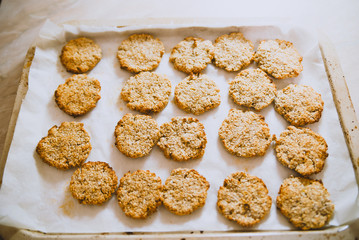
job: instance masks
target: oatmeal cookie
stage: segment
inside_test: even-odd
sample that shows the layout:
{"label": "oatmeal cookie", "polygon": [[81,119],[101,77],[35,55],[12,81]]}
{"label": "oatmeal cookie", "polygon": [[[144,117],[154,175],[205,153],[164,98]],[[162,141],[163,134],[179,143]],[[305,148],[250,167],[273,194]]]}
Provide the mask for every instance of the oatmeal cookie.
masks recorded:
{"label": "oatmeal cookie", "polygon": [[294,226],[303,230],[315,229],[320,228],[327,224],[333,215],[334,209],[334,205],[329,198],[329,193],[321,181],[308,179],[299,177],[292,177],[284,180],[280,188],[277,198],[277,206],[285,217],[287,217]]}
{"label": "oatmeal cookie", "polygon": [[133,158],[137,158],[145,156],[149,154],[153,147],[157,142],[160,136],[159,127],[156,122],[152,117],[144,115],[133,115],[130,113],[128,113],[119,121],[115,129],[115,137],[116,141],[115,144],[119,151],[129,157]]}
{"label": "oatmeal cookie", "polygon": [[156,113],[161,111],[167,106],[171,92],[171,83],[166,75],[159,74],[151,72],[143,72],[131,77],[125,84],[121,92],[121,97],[124,101],[128,102],[127,105],[128,108],[144,113]]}
{"label": "oatmeal cookie", "polygon": [[259,178],[243,172],[236,172],[227,177],[224,181],[224,184],[220,188],[218,192],[218,198],[217,205],[220,213],[228,219],[236,222],[242,226],[247,227],[251,227],[259,222],[270,212],[272,201],[271,197],[268,195],[268,191],[263,181]]}
{"label": "oatmeal cookie", "polygon": [[102,51],[99,45],[98,45],[92,40],[88,38],[83,37],[71,40],[62,48],[62,52],[60,58],[62,63],[68,72],[77,73],[84,73],[89,71],[93,69],[98,63],[102,57]]}
{"label": "oatmeal cookie", "polygon": [[90,162],[84,163],[81,167],[76,170],[72,176],[71,181],[69,187],[71,193],[73,197],[79,201],[79,203],[84,204],[98,205],[109,200],[112,195],[115,191],[118,183],[118,179],[115,172],[106,162]]}
{"label": "oatmeal cookie", "polygon": [[291,124],[295,126],[301,126],[313,123],[319,121],[323,110],[324,104],[320,94],[314,91],[312,87],[304,85],[291,84],[283,89],[278,91],[274,103],[275,110],[287,120]]}
{"label": "oatmeal cookie", "polygon": [[226,34],[221,36],[216,39],[214,45],[213,43],[214,49],[214,57],[213,61],[216,66],[224,69],[231,72],[240,70],[250,64],[254,57],[254,47],[253,43],[244,37],[242,33],[237,32],[235,33],[231,33],[228,35]]}
{"label": "oatmeal cookie", "polygon": [[137,219],[141,219],[146,218],[150,215],[155,212],[157,208],[162,202],[162,183],[160,177],[158,177],[153,173],[149,171],[139,170],[132,173],[128,172],[120,179],[120,183],[117,191],[117,195],[118,203],[122,210],[124,211],[125,215]]}
{"label": "oatmeal cookie", "polygon": [[205,69],[208,64],[212,61],[214,54],[214,48],[211,41],[193,37],[187,37],[182,41],[175,46],[172,51],[169,59],[174,65],[175,69],[189,74],[194,73],[198,73]]}
{"label": "oatmeal cookie", "polygon": [[186,78],[177,85],[175,89],[175,101],[178,107],[182,109],[187,112],[197,115],[201,114],[220,105],[221,99],[220,101],[219,89],[213,80],[209,79],[207,75],[203,74],[192,74]]}
{"label": "oatmeal cookie", "polygon": [[159,64],[164,53],[164,46],[162,42],[158,38],[154,38],[152,35],[146,34],[133,34],[127,39],[122,42],[118,49],[117,56],[121,67],[131,72],[136,73],[143,71],[150,71],[156,68]]}
{"label": "oatmeal cookie", "polygon": [[157,144],[164,153],[166,157],[178,161],[186,161],[190,159],[196,159],[202,157],[204,153],[207,141],[205,132],[204,127],[197,119],[189,117],[174,117],[171,122],[164,123],[160,128],[160,138]]}
{"label": "oatmeal cookie", "polygon": [[268,125],[264,120],[263,116],[250,111],[243,112],[245,111],[235,109],[231,109],[228,115],[223,122],[219,130],[219,136],[227,151],[231,152],[230,153],[240,157],[247,157],[260,156],[264,155],[270,144],[272,139]]}
{"label": "oatmeal cookie", "polygon": [[101,97],[100,92],[101,88],[100,83],[97,79],[90,77],[85,74],[78,74],[68,78],[64,84],[59,85],[55,93],[55,100],[59,108],[66,113],[74,117],[83,115],[85,114],[94,108]]}
{"label": "oatmeal cookie", "polygon": [[55,125],[48,131],[48,135],[40,140],[36,148],[36,151],[39,155],[42,160],[51,166],[55,167],[59,169],[66,170],[70,168],[80,166],[88,157],[91,150],[90,137],[84,128],[83,123],[71,122],[63,122],[59,127]]}
{"label": "oatmeal cookie", "polygon": [[240,72],[230,83],[229,94],[232,98],[236,104],[247,107],[251,107],[258,111],[264,108],[270,104],[274,99],[276,95],[276,86],[267,75],[265,72],[259,69],[248,69]]}
{"label": "oatmeal cookie", "polygon": [[207,194],[207,190],[209,189],[210,185],[208,181],[194,169],[178,168],[171,171],[171,175],[167,179],[163,188],[163,203],[166,208],[171,212],[177,215],[186,215],[190,214],[197,209],[205,205]]}
{"label": "oatmeal cookie", "polygon": [[255,54],[254,59],[257,63],[258,67],[265,71],[270,75],[277,79],[281,79],[293,77],[297,77],[303,69],[302,63],[302,57],[297,51],[294,47],[292,43],[284,40],[265,40],[261,41],[259,45]]}
{"label": "oatmeal cookie", "polygon": [[328,146],[324,138],[318,134],[310,130],[312,129],[290,126],[286,130],[281,133],[279,138],[276,139],[275,149],[278,160],[285,166],[305,176],[313,174],[318,173],[323,169],[325,161],[328,155],[327,150]]}

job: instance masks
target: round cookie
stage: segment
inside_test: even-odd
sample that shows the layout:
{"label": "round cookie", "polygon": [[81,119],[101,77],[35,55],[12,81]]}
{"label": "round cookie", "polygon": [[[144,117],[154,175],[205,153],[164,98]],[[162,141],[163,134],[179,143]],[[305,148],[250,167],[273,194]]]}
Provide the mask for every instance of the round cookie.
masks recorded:
{"label": "round cookie", "polygon": [[179,168],[172,170],[171,175],[167,179],[163,188],[163,205],[171,212],[177,215],[186,215],[190,214],[197,209],[205,205],[207,194],[207,190],[209,189],[210,185],[208,181],[194,169]]}
{"label": "round cookie", "polygon": [[277,79],[282,79],[287,78],[294,77],[298,76],[303,69],[302,63],[302,58],[294,47],[292,43],[284,40],[265,40],[261,41],[259,45],[255,54],[254,59],[257,63],[258,67],[266,72],[270,75]]}
{"label": "round cookie", "polygon": [[274,99],[276,95],[276,86],[267,75],[265,72],[259,69],[250,69],[241,71],[230,83],[229,94],[231,96],[235,103],[242,106],[251,107],[258,111],[264,108],[270,104]]}
{"label": "round cookie", "polygon": [[284,180],[280,188],[277,198],[277,206],[283,215],[288,218],[291,223],[296,227],[305,230],[321,228],[328,223],[332,216],[334,211],[334,205],[329,198],[330,197],[328,192],[321,181],[308,179],[299,177],[292,177]]}
{"label": "round cookie", "polygon": [[144,115],[133,115],[130,113],[128,113],[119,121],[115,129],[115,137],[116,141],[115,144],[119,151],[129,157],[133,158],[137,158],[145,156],[149,154],[153,147],[157,142],[160,136],[159,127],[156,122],[152,117]]}
{"label": "round cookie", "polygon": [[164,46],[162,42],[158,38],[154,38],[152,35],[146,34],[133,34],[127,39],[122,42],[118,49],[117,56],[121,67],[131,72],[136,73],[143,71],[150,71],[156,68],[159,64],[164,53]]}
{"label": "round cookie", "polygon": [[250,111],[243,112],[245,111],[234,109],[230,109],[228,116],[224,120],[219,130],[219,136],[227,151],[231,152],[230,153],[239,157],[247,157],[260,156],[264,155],[270,144],[272,140],[272,138],[268,124],[264,121],[264,117],[260,115]]}
{"label": "round cookie", "polygon": [[194,73],[198,73],[205,69],[208,64],[212,61],[214,54],[214,48],[211,41],[193,37],[187,37],[175,46],[172,51],[169,59],[174,65],[175,69],[184,72],[188,74]]}
{"label": "round cookie", "polygon": [[278,161],[287,167],[294,170],[302,175],[307,176],[312,174],[319,173],[323,169],[325,161],[328,155],[327,150],[328,146],[324,138],[310,129],[306,128],[298,128],[293,126],[289,126],[286,130],[281,133],[279,138],[276,139],[275,149]]}
{"label": "round cookie", "polygon": [[55,93],[55,100],[59,108],[66,113],[74,117],[83,115],[85,114],[94,108],[101,97],[100,92],[101,88],[100,83],[97,79],[90,77],[85,74],[78,74],[68,78],[64,84],[59,85]]}
{"label": "round cookie", "polygon": [[164,75],[151,72],[143,72],[131,77],[125,84],[121,92],[121,97],[124,101],[128,102],[127,105],[128,108],[144,113],[156,113],[161,111],[167,106],[171,92],[171,83],[169,79]]}
{"label": "round cookie", "polygon": [[149,171],[138,170],[132,173],[128,172],[120,179],[120,183],[117,191],[117,195],[118,203],[122,210],[124,211],[125,215],[137,219],[141,219],[146,218],[153,213],[162,202],[162,184],[161,179],[154,174]]}
{"label": "round cookie", "polygon": [[272,201],[271,197],[268,195],[268,191],[263,181],[259,178],[243,172],[236,172],[227,177],[224,181],[224,184],[220,188],[218,192],[218,198],[217,205],[220,213],[228,219],[236,222],[242,226],[247,227],[251,227],[259,222],[270,212]]}
{"label": "round cookie", "polygon": [[175,91],[175,101],[178,107],[182,109],[187,112],[197,115],[201,114],[220,105],[221,99],[220,101],[219,89],[213,80],[209,79],[207,75],[203,74],[192,74],[183,80],[176,86]]}
{"label": "round cookie", "polygon": [[301,126],[313,123],[319,121],[323,110],[324,104],[320,94],[314,91],[312,87],[304,85],[291,84],[281,90],[277,91],[277,95],[274,101],[274,106],[276,111],[281,115],[291,124],[295,126]]}
{"label": "round cookie", "polygon": [[59,169],[66,170],[70,168],[80,166],[87,158],[91,150],[90,137],[84,128],[83,123],[71,122],[63,122],[59,127],[55,125],[48,131],[48,135],[40,140],[36,148],[36,151],[39,155],[42,160],[51,166],[55,167]]}
{"label": "round cookie", "polygon": [[99,45],[98,45],[92,40],[88,38],[83,37],[71,40],[62,48],[62,52],[60,58],[61,61],[67,71],[74,73],[84,73],[89,71],[93,69],[98,63],[102,57],[102,51]]}
{"label": "round cookie", "polygon": [[250,64],[254,57],[254,47],[253,43],[244,37],[242,33],[237,32],[235,33],[231,33],[228,35],[226,34],[221,36],[216,39],[214,45],[213,43],[214,49],[214,57],[213,61],[216,66],[224,69],[231,72],[240,70]]}
{"label": "round cookie", "polygon": [[117,186],[118,179],[115,172],[106,162],[89,162],[85,163],[79,168],[75,171],[71,178],[71,181],[69,187],[71,193],[73,197],[79,201],[79,203],[84,204],[98,205],[109,200],[112,195],[115,191]]}
{"label": "round cookie", "polygon": [[207,141],[205,132],[204,127],[197,119],[189,117],[173,117],[171,122],[167,122],[160,126],[160,138],[157,144],[164,153],[166,157],[178,161],[186,161],[190,159],[196,159],[202,157],[204,153]]}

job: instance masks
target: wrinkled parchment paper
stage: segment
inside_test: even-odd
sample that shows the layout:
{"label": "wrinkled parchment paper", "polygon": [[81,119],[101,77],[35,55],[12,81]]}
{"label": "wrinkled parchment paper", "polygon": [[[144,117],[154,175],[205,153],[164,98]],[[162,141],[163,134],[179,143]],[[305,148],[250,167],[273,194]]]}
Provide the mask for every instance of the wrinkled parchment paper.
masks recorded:
{"label": "wrinkled parchment paper", "polygon": [[[334,104],[315,35],[304,29],[286,26],[245,26],[241,27],[215,26],[190,27],[186,26],[142,26],[118,28],[110,27],[75,26],[69,25],[59,26],[49,21],[44,26],[38,39],[36,52],[29,76],[29,89],[22,105],[7,162],[0,194],[0,224],[48,232],[70,233],[125,232],[153,232],[205,230],[215,231],[242,230],[240,226],[224,218],[216,209],[217,192],[226,177],[236,171],[245,171],[262,179],[266,184],[273,201],[270,213],[263,221],[251,229],[260,230],[289,230],[293,228],[276,208],[275,201],[278,191],[283,179],[296,174],[277,162],[272,145],[264,156],[246,159],[233,156],[225,150],[218,137],[218,129],[231,108],[241,108],[233,103],[228,94],[228,83],[238,73],[229,73],[210,64],[203,72],[216,82],[221,91],[221,106],[197,117],[204,124],[208,141],[205,154],[202,159],[178,162],[166,158],[156,146],[148,156],[138,159],[130,159],[118,151],[114,144],[114,130],[117,123],[126,113],[132,112],[120,98],[120,92],[125,82],[132,74],[120,68],[116,55],[118,45],[132,33],[149,33],[161,39],[165,46],[166,51],[160,64],[154,72],[166,74],[172,82],[172,91],[169,104],[163,111],[153,116],[160,125],[175,116],[193,116],[182,111],[173,103],[173,93],[175,86],[187,75],[174,69],[168,59],[172,48],[185,37],[192,36],[199,37],[213,41],[218,36],[239,30],[258,47],[259,40],[276,38],[291,41],[303,57],[303,71],[297,79],[273,80],[279,90],[291,83],[310,85],[322,95],[325,105],[322,117],[319,122],[307,126],[324,137],[329,145],[328,157],[323,171],[311,178],[321,179],[328,190],[335,205],[335,214],[328,226],[337,226],[357,218],[359,211],[357,200],[358,191],[351,163]],[[180,167],[193,168],[206,177],[210,184],[207,201],[204,207],[187,216],[176,216],[160,206],[158,211],[145,220],[136,220],[126,217],[118,205],[115,195],[102,206],[90,206],[80,205],[71,195],[68,189],[69,182],[74,170],[62,171],[49,166],[41,161],[35,151],[38,142],[53,125],[59,125],[64,121],[74,121],[83,122],[91,137],[92,150],[87,161],[104,161],[109,163],[120,179],[126,172],[141,169],[147,169],[157,174],[164,182],[169,175],[172,169]],[[103,49],[103,59],[88,75],[97,78],[101,84],[101,99],[94,110],[82,117],[74,118],[65,114],[56,106],[53,95],[56,88],[72,75],[66,71],[59,61],[59,56],[62,46],[69,40],[81,36],[85,36],[94,39]],[[272,104],[259,113],[264,116],[273,134],[279,135],[289,124],[275,111]],[[257,67],[253,62],[249,68]]]}

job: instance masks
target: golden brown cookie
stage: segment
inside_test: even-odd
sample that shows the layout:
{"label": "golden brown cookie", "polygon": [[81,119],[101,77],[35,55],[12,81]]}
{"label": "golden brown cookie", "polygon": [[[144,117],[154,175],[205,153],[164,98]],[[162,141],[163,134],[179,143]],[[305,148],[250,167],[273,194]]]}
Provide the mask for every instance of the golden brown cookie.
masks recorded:
{"label": "golden brown cookie", "polygon": [[315,229],[320,228],[327,224],[333,215],[334,209],[334,205],[329,198],[330,197],[328,192],[321,181],[308,179],[299,177],[292,177],[284,180],[280,188],[277,198],[277,206],[285,217],[287,217],[294,226],[303,230]]}
{"label": "golden brown cookie", "polygon": [[303,69],[302,63],[302,58],[294,47],[292,43],[284,40],[277,40],[265,40],[261,41],[256,51],[254,59],[257,63],[258,67],[260,68],[275,78],[280,79],[294,77],[298,76]]}
{"label": "golden brown cookie", "polygon": [[276,86],[267,75],[265,72],[259,69],[248,69],[240,72],[230,83],[229,94],[232,98],[236,104],[247,107],[251,107],[258,111],[264,108],[270,104],[274,99],[276,95]]}
{"label": "golden brown cookie", "polygon": [[120,183],[117,191],[117,195],[118,203],[122,210],[124,211],[125,215],[137,219],[141,219],[146,218],[153,213],[162,202],[162,184],[161,179],[151,172],[142,170],[138,170],[132,173],[128,172],[120,179]]}
{"label": "golden brown cookie", "polygon": [[207,190],[209,189],[210,185],[208,181],[194,169],[179,168],[172,170],[171,175],[167,179],[163,188],[163,203],[166,208],[171,212],[177,215],[186,215],[190,214],[197,209],[205,205],[206,200],[207,196]]}
{"label": "golden brown cookie", "polygon": [[250,64],[254,57],[254,47],[253,43],[244,37],[242,33],[237,32],[235,33],[231,33],[228,35],[226,34],[221,36],[216,39],[214,45],[213,43],[214,49],[214,57],[213,61],[216,66],[224,69],[231,72],[234,71],[238,71]]}
{"label": "golden brown cookie", "polygon": [[289,126],[286,130],[281,133],[279,138],[276,139],[275,149],[278,161],[287,167],[294,170],[302,175],[307,176],[312,174],[319,173],[323,169],[325,161],[328,155],[327,150],[328,146],[324,138],[310,129],[306,128],[298,128],[293,126]]}
{"label": "golden brown cookie", "polygon": [[74,73],[84,73],[89,71],[93,69],[98,63],[102,57],[102,51],[99,45],[98,45],[92,40],[88,38],[82,37],[75,39],[71,40],[62,48],[62,52],[60,58],[62,63],[65,67],[67,71]]}
{"label": "golden brown cookie", "polygon": [[247,157],[260,156],[264,155],[270,144],[272,139],[268,125],[264,120],[263,116],[250,111],[243,112],[245,111],[235,109],[231,109],[228,115],[223,122],[219,130],[219,136],[227,151],[231,152],[230,153],[240,157]]}
{"label": "golden brown cookie", "polygon": [[207,141],[205,132],[204,127],[197,119],[189,117],[174,117],[171,122],[167,122],[160,126],[160,138],[157,144],[164,153],[166,157],[178,161],[186,161],[190,159],[196,159],[202,157],[204,153]]}
{"label": "golden brown cookie", "polygon": [[192,37],[187,37],[175,46],[172,51],[169,59],[174,65],[175,69],[189,74],[194,73],[198,73],[205,69],[208,64],[212,61],[214,54],[214,49],[211,41],[200,38]]}
{"label": "golden brown cookie", "polygon": [[171,83],[166,75],[149,72],[143,72],[131,77],[125,84],[121,92],[121,97],[124,101],[128,102],[127,105],[130,109],[138,111],[144,113],[156,113],[161,111],[167,106],[171,92]]}
{"label": "golden brown cookie", "polygon": [[91,150],[90,137],[84,128],[83,123],[71,122],[63,122],[59,127],[55,125],[48,131],[48,135],[40,140],[36,148],[36,151],[39,155],[42,160],[51,166],[64,170],[74,167],[80,166],[87,158]]}
{"label": "golden brown cookie", "polygon": [[183,80],[176,86],[175,91],[175,101],[178,107],[182,109],[187,112],[197,115],[201,114],[216,107],[220,105],[221,99],[220,101],[219,89],[213,80],[209,79],[208,75],[202,74],[192,74]]}
{"label": "golden brown cookie", "polygon": [[64,84],[59,85],[55,93],[55,100],[60,109],[66,113],[74,117],[79,116],[85,114],[94,108],[101,97],[100,92],[101,88],[100,83],[97,79],[90,77],[85,74],[78,74],[68,78]]}
{"label": "golden brown cookie", "polygon": [[274,106],[276,111],[281,115],[291,124],[295,126],[301,126],[313,123],[319,121],[324,107],[324,103],[319,93],[315,92],[311,86],[291,84],[281,90],[277,91],[277,95],[274,101]]}
{"label": "golden brown cookie", "polygon": [[130,113],[128,113],[119,121],[115,129],[115,136],[116,140],[115,144],[118,149],[124,154],[129,157],[133,158],[137,158],[145,156],[149,154],[153,147],[157,142],[160,136],[159,127],[156,122],[152,117],[144,115],[133,115]]}
{"label": "golden brown cookie", "polygon": [[69,187],[71,193],[73,197],[79,201],[79,203],[84,204],[98,205],[103,203],[110,199],[110,198],[115,191],[117,186],[118,180],[115,172],[106,162],[90,162],[84,163],[81,167],[76,170],[72,176],[71,181]]}
{"label": "golden brown cookie", "polygon": [[265,216],[269,214],[271,208],[272,200],[268,193],[266,186],[263,181],[259,178],[243,172],[235,172],[229,176],[224,180],[224,184],[220,188],[218,192],[218,198],[217,205],[220,213],[228,219],[236,222],[242,226],[246,227],[250,227],[261,221]]}
{"label": "golden brown cookie", "polygon": [[117,56],[121,67],[131,72],[136,73],[143,71],[150,71],[156,68],[159,64],[164,53],[164,46],[162,42],[158,38],[154,38],[152,35],[146,34],[133,34],[127,39],[122,42],[118,49]]}

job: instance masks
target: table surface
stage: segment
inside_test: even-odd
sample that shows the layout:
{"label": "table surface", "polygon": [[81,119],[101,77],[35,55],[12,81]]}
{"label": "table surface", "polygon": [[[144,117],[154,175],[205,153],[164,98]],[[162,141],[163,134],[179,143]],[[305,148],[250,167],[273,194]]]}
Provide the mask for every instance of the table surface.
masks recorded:
{"label": "table surface", "polygon": [[[2,0],[0,7],[0,131],[0,152],[2,151],[7,130],[26,53],[37,37],[40,29],[47,19],[57,23],[75,20],[91,20],[98,19],[102,20],[141,19],[153,19],[160,23],[162,19],[174,18],[181,19],[213,19],[224,18],[249,19],[255,21],[275,21],[289,23],[305,27],[315,28],[326,34],[335,46],[347,83],[357,117],[359,117],[359,82],[358,78],[359,74],[359,1],[355,0],[331,1],[326,0],[308,1],[297,0],[293,1],[268,1],[264,0],[250,1],[228,0],[215,1],[211,0],[185,0],[177,1],[169,0],[165,1],[157,0],[146,1],[142,0],[108,0],[104,1],[88,0],[56,0],[50,1],[28,0]],[[359,236],[359,222],[351,226],[353,236]]]}

